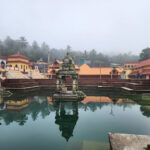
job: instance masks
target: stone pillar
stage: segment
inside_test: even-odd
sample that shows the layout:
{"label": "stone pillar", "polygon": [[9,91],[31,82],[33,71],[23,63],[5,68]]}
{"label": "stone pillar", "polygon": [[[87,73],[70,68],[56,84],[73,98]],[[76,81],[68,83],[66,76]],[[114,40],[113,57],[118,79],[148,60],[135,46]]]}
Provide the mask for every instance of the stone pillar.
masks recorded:
{"label": "stone pillar", "polygon": [[72,89],[73,91],[77,91],[78,89],[78,81],[75,79],[73,79],[72,85]]}
{"label": "stone pillar", "polygon": [[60,89],[60,82],[58,78],[56,81],[56,90],[59,91]]}

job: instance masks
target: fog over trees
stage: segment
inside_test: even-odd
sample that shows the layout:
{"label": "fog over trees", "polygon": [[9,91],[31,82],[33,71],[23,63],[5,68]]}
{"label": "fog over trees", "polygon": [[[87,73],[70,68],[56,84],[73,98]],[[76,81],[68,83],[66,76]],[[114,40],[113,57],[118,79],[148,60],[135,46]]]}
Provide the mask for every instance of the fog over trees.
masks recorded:
{"label": "fog over trees", "polygon": [[[61,60],[65,55],[68,50],[69,50],[76,64],[79,64],[79,62],[81,58],[85,58],[91,60],[91,66],[96,66],[98,67],[101,63],[101,66],[110,66],[111,63],[122,64],[123,62],[143,60],[149,58],[150,58],[150,55],[146,55],[145,57],[145,51],[140,54],[140,57],[131,53],[124,53],[116,54],[114,55],[110,53],[111,54],[107,55],[101,52],[98,52],[94,49],[93,49],[89,51],[84,50],[84,51],[75,50],[68,45],[65,49],[62,49],[50,48],[50,46],[44,42],[40,45],[35,41],[32,42],[32,44],[29,43],[25,37],[21,37],[18,39],[12,39],[12,38],[8,36],[3,40],[4,41],[0,40],[0,52],[2,56],[7,56],[19,52],[23,55],[30,58],[31,62],[35,62],[41,58],[43,59],[43,61],[47,62],[48,58],[48,52],[50,52],[50,61],[54,61],[55,58]],[[150,54],[150,49],[146,50],[147,54],[149,52]]]}

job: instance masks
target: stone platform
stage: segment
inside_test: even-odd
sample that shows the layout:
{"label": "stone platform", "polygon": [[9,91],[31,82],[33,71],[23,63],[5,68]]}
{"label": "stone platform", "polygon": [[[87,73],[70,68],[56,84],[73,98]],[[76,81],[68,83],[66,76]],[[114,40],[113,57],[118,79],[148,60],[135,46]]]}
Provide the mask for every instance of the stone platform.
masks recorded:
{"label": "stone platform", "polygon": [[74,92],[70,91],[68,91],[64,93],[63,92],[57,93],[56,92],[53,96],[53,100],[60,101],[74,101],[75,99],[75,101],[79,100],[79,101],[84,99],[86,96],[82,91],[78,91]]}
{"label": "stone platform", "polygon": [[147,146],[150,145],[150,136],[144,135],[128,134],[123,134],[113,133],[109,133],[110,146],[110,150],[149,150]]}

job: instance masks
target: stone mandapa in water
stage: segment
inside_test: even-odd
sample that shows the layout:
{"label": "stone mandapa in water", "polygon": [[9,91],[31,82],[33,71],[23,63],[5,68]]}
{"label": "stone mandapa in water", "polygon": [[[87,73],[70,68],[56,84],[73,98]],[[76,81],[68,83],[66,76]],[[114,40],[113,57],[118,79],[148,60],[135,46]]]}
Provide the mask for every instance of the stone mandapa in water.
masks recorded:
{"label": "stone mandapa in water", "polygon": [[53,100],[62,101],[75,101],[73,100],[79,101],[83,100],[86,96],[82,91],[78,91],[74,92],[72,91],[68,91],[65,93],[61,92],[59,93],[55,93],[53,96]]}
{"label": "stone mandapa in water", "polygon": [[[83,92],[78,90],[78,74],[75,68],[74,62],[69,53],[69,51],[63,60],[63,63],[62,63],[60,68],[58,72],[56,74],[56,91],[57,91],[53,96],[53,100],[71,101],[74,100],[83,100],[86,96]],[[65,86],[66,78],[66,77],[70,77],[72,80],[72,89],[71,91],[67,91],[67,87]]]}

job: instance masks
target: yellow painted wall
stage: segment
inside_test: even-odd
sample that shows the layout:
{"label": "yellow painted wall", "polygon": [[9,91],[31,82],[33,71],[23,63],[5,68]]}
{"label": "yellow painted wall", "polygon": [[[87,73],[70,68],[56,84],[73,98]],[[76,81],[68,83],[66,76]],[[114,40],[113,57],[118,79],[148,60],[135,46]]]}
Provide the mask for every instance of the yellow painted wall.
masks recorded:
{"label": "yellow painted wall", "polygon": [[144,69],[150,69],[150,65],[148,66],[141,67]]}
{"label": "yellow painted wall", "polygon": [[24,67],[25,68],[25,72],[31,71],[30,70],[30,66],[28,64],[19,62],[17,63],[13,62],[9,62],[6,64],[11,65],[12,65],[12,68],[14,68],[17,64],[19,71],[24,71]]}
{"label": "yellow painted wall", "polygon": [[126,79],[129,79],[129,75],[132,71],[133,70],[129,69],[127,70],[126,71]]}
{"label": "yellow painted wall", "polygon": [[138,68],[133,69],[131,70],[136,71],[142,69],[150,69],[150,65],[149,66],[145,66]]}
{"label": "yellow painted wall", "polygon": [[129,74],[133,71],[130,69],[124,69],[121,74],[121,78],[124,79],[129,79]]}

